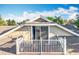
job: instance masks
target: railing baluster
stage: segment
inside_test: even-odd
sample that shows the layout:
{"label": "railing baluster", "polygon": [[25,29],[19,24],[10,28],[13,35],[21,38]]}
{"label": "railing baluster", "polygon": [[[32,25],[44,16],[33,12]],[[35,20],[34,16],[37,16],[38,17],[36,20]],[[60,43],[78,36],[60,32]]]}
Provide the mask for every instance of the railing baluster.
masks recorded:
{"label": "railing baluster", "polygon": [[49,41],[48,43],[49,40],[42,40],[44,39],[40,40],[34,40],[30,43],[25,42],[22,38],[18,38],[17,41],[17,43],[19,47],[19,52],[30,52],[28,53],[35,52],[41,52],[39,53],[46,52],[55,52],[53,53],[54,55],[56,51],[57,53],[60,52],[64,52],[62,51],[63,49],[63,44],[62,46],[63,41],[61,41],[62,39],[60,41],[56,39],[51,39],[49,44]]}

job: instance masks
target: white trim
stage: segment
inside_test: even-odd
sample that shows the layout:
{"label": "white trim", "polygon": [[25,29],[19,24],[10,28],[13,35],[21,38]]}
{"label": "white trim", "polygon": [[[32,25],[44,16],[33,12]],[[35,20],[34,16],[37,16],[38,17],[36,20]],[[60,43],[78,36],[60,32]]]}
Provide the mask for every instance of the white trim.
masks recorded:
{"label": "white trim", "polygon": [[53,22],[44,17],[40,15],[41,16],[35,17],[37,18],[31,19],[31,20],[26,23],[28,23],[32,22],[40,18],[41,18],[49,22]]}
{"label": "white trim", "polygon": [[54,23],[28,23],[24,25],[27,26],[32,26],[30,25],[35,26],[49,26],[56,25],[56,23],[52,24]]}
{"label": "white trim", "polygon": [[41,46],[41,50],[40,54],[42,54],[42,42],[41,31],[41,26],[40,29],[40,36]]}
{"label": "white trim", "polygon": [[16,40],[16,53],[18,56],[19,52],[19,48],[18,41],[18,37]]}
{"label": "white trim", "polygon": [[31,34],[30,32],[31,37],[30,40],[31,38],[31,43],[33,43],[33,36],[32,29],[32,25],[31,28]]}

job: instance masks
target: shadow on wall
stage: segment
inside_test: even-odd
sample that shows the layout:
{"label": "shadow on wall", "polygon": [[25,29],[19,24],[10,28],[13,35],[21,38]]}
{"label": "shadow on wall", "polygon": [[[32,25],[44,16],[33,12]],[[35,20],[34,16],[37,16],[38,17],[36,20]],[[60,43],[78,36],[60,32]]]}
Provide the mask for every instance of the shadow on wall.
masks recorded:
{"label": "shadow on wall", "polygon": [[74,53],[72,52],[77,53],[79,52],[79,37],[74,36],[72,37],[67,37],[67,49],[70,49],[69,53]]}

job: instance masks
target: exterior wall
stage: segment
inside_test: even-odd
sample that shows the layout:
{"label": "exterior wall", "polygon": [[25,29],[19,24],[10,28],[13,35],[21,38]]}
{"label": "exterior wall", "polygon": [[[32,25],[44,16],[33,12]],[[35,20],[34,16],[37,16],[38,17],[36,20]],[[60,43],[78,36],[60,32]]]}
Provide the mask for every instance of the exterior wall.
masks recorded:
{"label": "exterior wall", "polygon": [[49,34],[50,38],[56,35],[61,36],[72,36],[72,34],[56,26],[50,26],[50,33]]}
{"label": "exterior wall", "polygon": [[73,55],[78,54],[79,54],[78,51],[79,53],[79,37],[73,36],[69,36],[65,37],[67,38],[66,42],[67,40],[67,50],[68,54],[75,54]]}
{"label": "exterior wall", "polygon": [[65,37],[67,38],[67,45],[70,45],[75,43],[79,43],[79,37],[75,36],[69,36]]}
{"label": "exterior wall", "polygon": [[31,27],[29,26],[25,26],[17,30],[14,34],[17,33],[19,36],[22,35],[25,41],[28,41],[26,42],[30,41],[31,37]]}

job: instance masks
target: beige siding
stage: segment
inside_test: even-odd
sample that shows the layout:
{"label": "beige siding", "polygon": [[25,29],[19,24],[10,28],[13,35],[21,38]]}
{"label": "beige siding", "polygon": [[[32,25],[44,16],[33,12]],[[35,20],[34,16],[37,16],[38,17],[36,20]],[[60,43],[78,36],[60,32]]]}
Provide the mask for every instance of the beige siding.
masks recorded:
{"label": "beige siding", "polygon": [[55,36],[53,35],[64,36],[71,36],[72,34],[56,26],[50,26],[50,37]]}
{"label": "beige siding", "polygon": [[25,26],[21,28],[14,33],[15,35],[16,33],[16,37],[18,34],[18,36],[22,35],[24,39],[24,40],[29,41],[30,41],[31,37],[31,27],[27,26]]}

